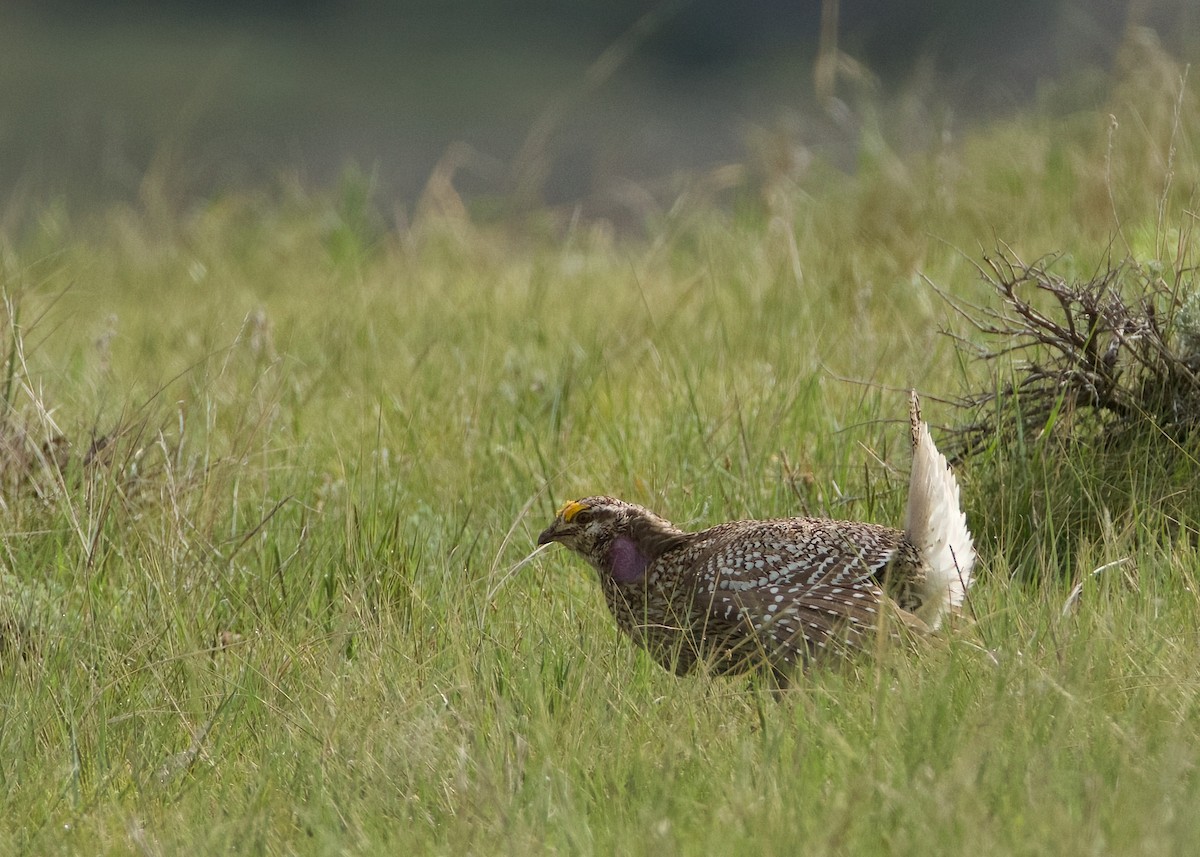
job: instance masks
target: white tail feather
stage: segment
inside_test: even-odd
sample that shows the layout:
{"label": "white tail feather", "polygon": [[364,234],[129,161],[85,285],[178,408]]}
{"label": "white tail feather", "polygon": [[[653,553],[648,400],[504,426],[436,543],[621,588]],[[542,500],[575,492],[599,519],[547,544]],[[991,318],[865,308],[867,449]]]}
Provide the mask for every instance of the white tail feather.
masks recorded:
{"label": "white tail feather", "polygon": [[918,396],[912,391],[910,405],[913,457],[905,528],[909,538],[920,551],[928,566],[921,607],[915,613],[935,630],[948,610],[958,610],[964,602],[966,591],[971,583],[975,557],[973,542],[960,503],[959,488],[945,457],[938,451],[930,436],[928,425],[921,420]]}

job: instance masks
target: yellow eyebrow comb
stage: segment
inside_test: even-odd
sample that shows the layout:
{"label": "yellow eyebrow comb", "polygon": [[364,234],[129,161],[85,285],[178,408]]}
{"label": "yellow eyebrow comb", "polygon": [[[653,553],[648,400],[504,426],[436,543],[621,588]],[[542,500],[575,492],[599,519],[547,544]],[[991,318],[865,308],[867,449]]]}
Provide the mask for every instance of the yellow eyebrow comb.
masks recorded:
{"label": "yellow eyebrow comb", "polygon": [[587,508],[586,505],[577,501],[569,501],[562,506],[557,515],[566,523],[570,523],[579,513]]}

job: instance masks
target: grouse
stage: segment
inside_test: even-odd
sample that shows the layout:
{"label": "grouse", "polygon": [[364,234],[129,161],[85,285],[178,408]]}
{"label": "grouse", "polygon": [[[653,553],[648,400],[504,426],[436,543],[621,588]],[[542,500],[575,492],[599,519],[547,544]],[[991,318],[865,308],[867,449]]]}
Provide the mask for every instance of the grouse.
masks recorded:
{"label": "grouse", "polygon": [[620,629],[669,670],[684,676],[702,661],[719,673],[736,673],[764,667],[785,683],[790,673],[824,657],[839,657],[868,648],[882,628],[890,634],[901,625],[922,632],[936,630],[946,614],[960,608],[972,579],[975,554],[953,473],[931,438],[914,391],[909,404],[913,458],[904,530],[868,523],[805,517],[730,522],[697,532],[686,532],[644,507],[607,496],[592,496],[566,503],[538,539],[539,546],[558,542],[584,557],[598,573],[605,600]]}

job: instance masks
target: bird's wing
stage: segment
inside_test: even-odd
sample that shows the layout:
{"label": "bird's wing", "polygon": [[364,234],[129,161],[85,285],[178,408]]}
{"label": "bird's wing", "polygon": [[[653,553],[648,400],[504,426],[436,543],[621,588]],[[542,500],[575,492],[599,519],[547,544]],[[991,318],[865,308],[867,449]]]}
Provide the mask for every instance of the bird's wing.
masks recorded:
{"label": "bird's wing", "polygon": [[871,579],[880,580],[897,555],[904,535],[899,531],[868,524],[817,519],[788,519],[776,521],[750,522],[722,525],[697,535],[692,548],[696,555],[693,561],[708,579],[715,580],[718,589],[742,591],[754,588],[777,586],[787,588],[812,586],[824,581],[832,586],[851,586]]}
{"label": "bird's wing", "polygon": [[838,579],[835,571],[816,581],[806,583],[796,592],[774,586],[698,594],[696,598],[708,598],[704,606],[708,619],[707,637],[723,642],[719,647],[728,653],[724,656],[731,660],[751,659],[768,661],[779,667],[802,666],[814,657],[841,656],[869,647],[880,624],[880,614],[891,608],[880,587],[870,579],[848,587]]}

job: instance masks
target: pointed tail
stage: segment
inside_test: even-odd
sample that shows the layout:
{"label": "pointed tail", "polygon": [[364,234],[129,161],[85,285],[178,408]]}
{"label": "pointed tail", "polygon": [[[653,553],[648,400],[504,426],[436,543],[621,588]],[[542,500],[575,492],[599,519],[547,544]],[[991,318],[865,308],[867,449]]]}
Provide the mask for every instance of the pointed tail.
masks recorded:
{"label": "pointed tail", "polygon": [[927,579],[923,588],[923,605],[915,613],[935,630],[946,612],[960,609],[971,581],[975,558],[973,542],[960,502],[958,485],[945,458],[936,448],[930,436],[928,425],[922,421],[918,397],[915,391],[911,392],[910,410],[913,456],[905,529],[909,538],[920,551],[928,566]]}

